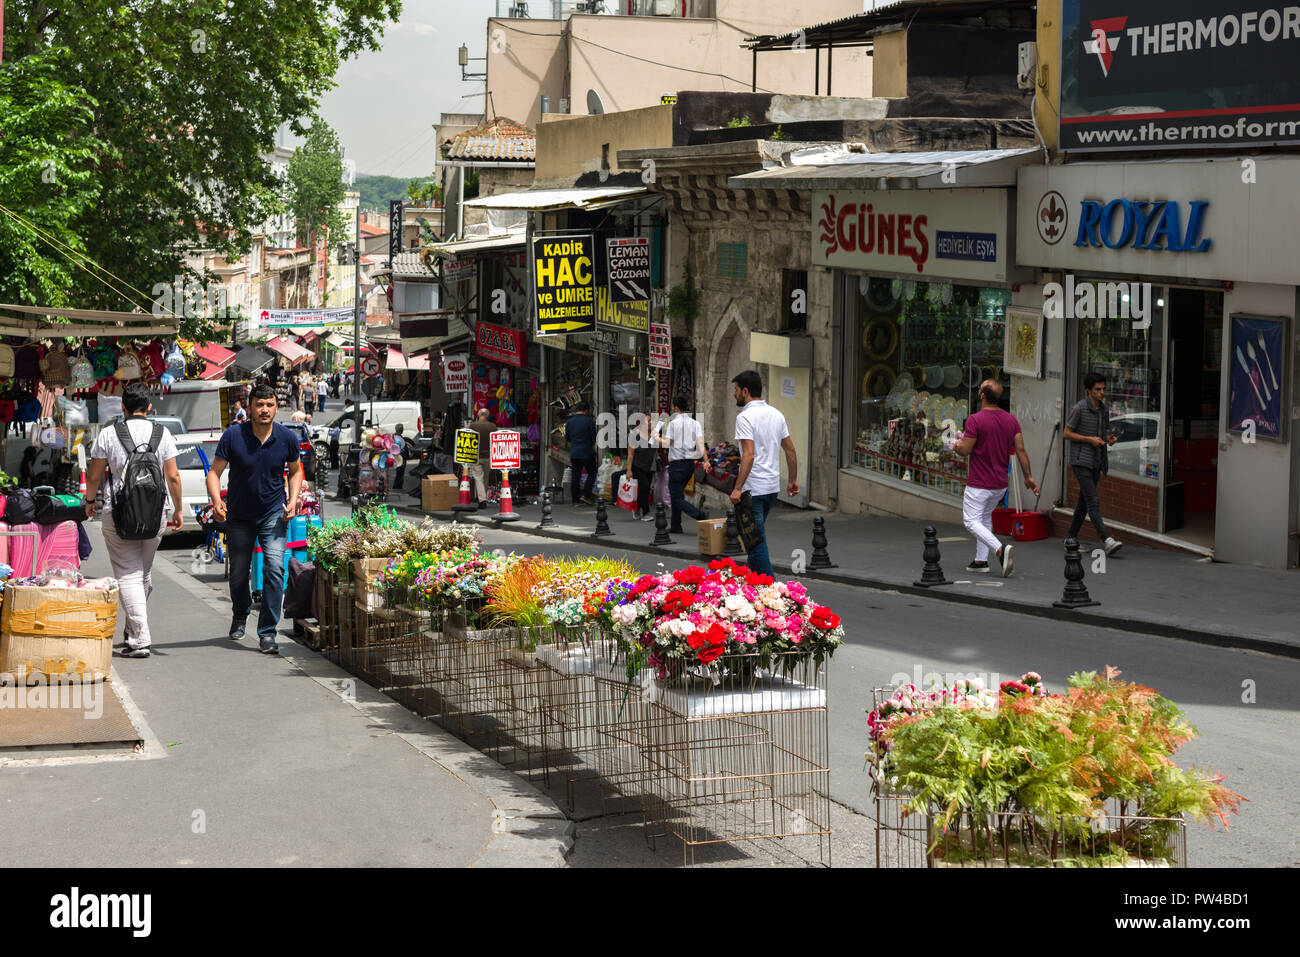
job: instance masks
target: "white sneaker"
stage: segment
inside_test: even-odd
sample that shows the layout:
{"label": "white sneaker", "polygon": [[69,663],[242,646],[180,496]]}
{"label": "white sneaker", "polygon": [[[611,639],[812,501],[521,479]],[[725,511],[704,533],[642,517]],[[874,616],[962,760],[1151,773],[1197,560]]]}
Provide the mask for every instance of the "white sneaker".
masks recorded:
{"label": "white sneaker", "polygon": [[1110,556],[1123,547],[1123,543],[1116,540],[1112,537],[1108,537],[1104,543],[1105,553]]}
{"label": "white sneaker", "polygon": [[1014,546],[1011,544],[1006,544],[999,550],[998,555],[1001,566],[1001,577],[1005,578],[1010,576],[1013,570],[1014,564]]}
{"label": "white sneaker", "polygon": [[644,522],[655,521],[655,516],[649,513],[641,515],[640,521]]}

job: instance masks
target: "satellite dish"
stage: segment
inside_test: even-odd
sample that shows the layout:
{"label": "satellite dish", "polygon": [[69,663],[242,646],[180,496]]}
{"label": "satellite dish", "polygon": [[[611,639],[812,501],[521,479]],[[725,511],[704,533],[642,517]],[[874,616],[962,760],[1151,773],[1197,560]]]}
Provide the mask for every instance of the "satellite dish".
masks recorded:
{"label": "satellite dish", "polygon": [[592,89],[587,92],[587,103],[588,113],[592,115],[604,114],[604,108],[601,99],[595,90]]}

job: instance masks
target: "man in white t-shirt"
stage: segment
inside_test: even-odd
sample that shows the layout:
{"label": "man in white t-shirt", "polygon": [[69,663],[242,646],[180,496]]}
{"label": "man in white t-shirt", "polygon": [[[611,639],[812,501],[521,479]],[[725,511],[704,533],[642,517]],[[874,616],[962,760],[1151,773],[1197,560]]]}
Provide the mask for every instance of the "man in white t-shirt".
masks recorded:
{"label": "man in white t-shirt", "polygon": [[739,503],[744,491],[750,492],[754,518],[763,539],[748,555],[748,567],[757,573],[774,576],[765,536],[765,519],[777,500],[780,488],[780,468],[778,450],[784,450],[790,479],[787,485],[787,495],[794,496],[798,494],[796,449],[790,436],[783,414],[762,400],[762,382],[757,372],[745,371],[733,378],[733,395],[737,404],[742,410],[736,417],[735,438],[741,449],[741,459],[735,487],[730,497],[733,503]]}
{"label": "man in white t-shirt", "polygon": [[675,534],[684,534],[681,525],[683,511],[697,522],[708,517],[707,512],[697,508],[685,498],[685,488],[694,472],[696,465],[706,454],[700,423],[688,413],[689,397],[680,394],[673,399],[674,414],[665,425],[659,443],[668,449],[668,477],[671,505],[671,524],[668,532]]}
{"label": "man in white t-shirt", "polygon": [[[96,514],[95,500],[106,472],[110,473],[110,481],[104,486],[105,502],[101,528],[114,574],[118,580],[120,601],[125,616],[123,656],[135,658],[150,657],[151,642],[146,603],[152,589],[151,566],[163,534],[161,523],[156,537],[143,540],[127,540],[119,537],[114,527],[112,513],[113,494],[121,489],[121,479],[131,450],[124,448],[113,427],[104,427],[93,444],[87,479],[86,510],[88,518]],[[171,434],[163,428],[155,449],[170,496],[170,504],[164,497],[162,518],[170,528],[180,529],[183,523],[181,478],[175,460],[179,450]],[[156,426],[146,418],[153,411],[147,387],[134,381],[125,387],[122,398],[126,427],[137,446],[150,443]]]}

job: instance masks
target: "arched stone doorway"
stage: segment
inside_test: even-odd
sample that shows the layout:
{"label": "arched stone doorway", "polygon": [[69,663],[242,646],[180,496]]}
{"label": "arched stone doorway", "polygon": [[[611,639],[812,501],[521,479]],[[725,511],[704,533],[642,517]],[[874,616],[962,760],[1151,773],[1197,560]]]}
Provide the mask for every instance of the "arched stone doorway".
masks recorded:
{"label": "arched stone doorway", "polygon": [[701,379],[706,395],[701,395],[700,410],[706,414],[706,440],[711,444],[721,440],[734,441],[734,423],[739,410],[733,401],[731,379],[741,372],[755,367],[749,358],[749,328],[742,320],[741,308],[733,301],[724,312],[714,331],[710,344],[708,374]]}

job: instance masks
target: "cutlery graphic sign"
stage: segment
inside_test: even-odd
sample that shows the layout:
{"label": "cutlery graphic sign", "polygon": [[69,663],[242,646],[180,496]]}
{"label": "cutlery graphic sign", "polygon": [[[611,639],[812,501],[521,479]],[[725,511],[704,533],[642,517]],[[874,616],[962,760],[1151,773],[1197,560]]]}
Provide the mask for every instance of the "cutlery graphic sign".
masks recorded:
{"label": "cutlery graphic sign", "polygon": [[1229,366],[1230,377],[1228,430],[1239,434],[1252,430],[1256,438],[1285,441],[1287,394],[1286,344],[1289,334],[1289,319],[1235,315],[1231,317]]}

